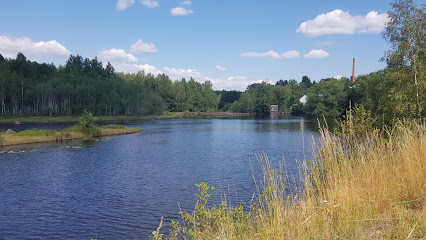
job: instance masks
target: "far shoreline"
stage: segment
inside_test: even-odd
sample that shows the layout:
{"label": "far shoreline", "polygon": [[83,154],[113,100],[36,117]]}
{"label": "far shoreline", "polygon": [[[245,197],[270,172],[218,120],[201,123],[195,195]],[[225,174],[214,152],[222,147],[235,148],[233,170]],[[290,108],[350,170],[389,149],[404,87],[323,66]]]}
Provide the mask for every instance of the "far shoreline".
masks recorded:
{"label": "far shoreline", "polygon": [[[134,121],[140,120],[161,119],[168,119],[188,117],[199,116],[256,116],[256,113],[250,113],[228,112],[164,112],[166,113],[155,115],[142,115],[130,116],[126,115],[108,116],[96,116],[96,121],[101,122],[111,122]],[[79,121],[79,116],[0,116],[0,124],[16,124],[16,125],[28,123],[75,123]],[[287,112],[282,114],[273,114],[276,115],[284,115],[291,116]]]}

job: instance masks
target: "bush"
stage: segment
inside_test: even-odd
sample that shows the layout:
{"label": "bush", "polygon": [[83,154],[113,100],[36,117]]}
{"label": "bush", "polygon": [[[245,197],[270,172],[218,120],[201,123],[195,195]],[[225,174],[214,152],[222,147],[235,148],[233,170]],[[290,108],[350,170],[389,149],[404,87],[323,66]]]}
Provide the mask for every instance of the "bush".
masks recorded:
{"label": "bush", "polygon": [[97,127],[95,123],[96,118],[94,117],[92,113],[88,113],[85,109],[80,117],[80,121],[76,125],[80,127],[79,131],[88,136],[95,137],[99,136],[101,135],[101,131],[100,128]]}

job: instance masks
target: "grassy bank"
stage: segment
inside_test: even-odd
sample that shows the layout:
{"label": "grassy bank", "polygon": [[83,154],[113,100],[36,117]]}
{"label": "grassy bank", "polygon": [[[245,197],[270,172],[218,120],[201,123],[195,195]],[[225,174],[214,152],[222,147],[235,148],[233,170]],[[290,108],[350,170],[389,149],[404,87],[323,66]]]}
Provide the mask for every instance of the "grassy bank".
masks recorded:
{"label": "grassy bank", "polygon": [[[75,122],[79,122],[79,116],[27,116],[23,117],[15,116],[0,116],[0,124],[12,124],[16,122],[23,123],[48,123]],[[129,116],[96,116],[97,121],[102,122],[113,122],[130,121],[134,121],[148,119],[156,119],[177,118],[187,116],[198,115],[199,113],[174,112],[173,112],[164,112],[163,114],[157,115],[151,115]]]}
{"label": "grassy bank", "polygon": [[27,144],[39,143],[52,142],[60,142],[68,140],[83,139],[94,137],[98,137],[114,135],[128,134],[133,133],[139,132],[142,130],[139,128],[127,128],[123,126],[117,128],[117,125],[109,126],[98,128],[100,130],[94,135],[84,133],[79,130],[72,127],[60,131],[52,130],[36,130],[38,129],[29,130],[13,133],[0,133],[0,146],[5,146]]}
{"label": "grassy bank", "polygon": [[[346,134],[337,136],[325,129],[321,131],[322,136],[320,146],[314,159],[304,165],[304,189],[296,196],[285,196],[285,172],[271,168],[266,154],[257,157],[263,165],[263,178],[257,181],[258,195],[255,202],[250,206],[231,206],[225,201],[220,206],[210,207],[207,202],[212,190],[205,182],[197,186],[200,190],[194,212],[189,213],[181,212],[182,220],[172,222],[173,231],[166,238],[170,239],[426,239],[426,123],[422,123],[402,123],[385,133],[373,131],[360,137],[350,133],[351,129]],[[152,238],[160,239],[165,237],[157,232]]]}

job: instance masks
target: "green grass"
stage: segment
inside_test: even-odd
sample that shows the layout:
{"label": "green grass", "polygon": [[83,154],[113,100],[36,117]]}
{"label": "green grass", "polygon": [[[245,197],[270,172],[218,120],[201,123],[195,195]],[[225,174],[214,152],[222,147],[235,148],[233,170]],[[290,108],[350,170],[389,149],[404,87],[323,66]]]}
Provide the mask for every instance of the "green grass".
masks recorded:
{"label": "green grass", "polygon": [[[24,117],[16,116],[0,116],[0,124],[20,122],[21,123],[49,123],[71,122],[76,122],[80,121],[79,116],[51,116],[53,117],[45,116],[28,116]],[[186,116],[190,116],[192,115],[187,113],[181,112],[164,112],[163,114],[153,115],[129,116],[96,116],[97,121],[104,122],[112,122],[129,121],[133,121],[149,119],[158,119],[177,118]]]}
{"label": "green grass", "polygon": [[140,128],[127,128],[123,126],[115,125],[111,127],[105,126],[103,128],[95,127],[94,130],[96,131],[88,132],[82,131],[82,127],[76,125],[67,128],[63,130],[37,130],[39,129],[25,130],[20,132],[14,133],[0,133],[0,146],[16,145],[36,143],[51,142],[59,142],[69,140],[90,138],[93,137],[98,137],[116,135],[135,133],[142,131]]}
{"label": "green grass", "polygon": [[109,124],[107,125],[101,126],[102,129],[126,129],[126,126],[122,125],[114,124]]}
{"label": "green grass", "polygon": [[53,135],[58,131],[48,130],[44,130],[33,129],[29,130],[26,130],[19,132],[16,133],[16,136],[49,136]]}

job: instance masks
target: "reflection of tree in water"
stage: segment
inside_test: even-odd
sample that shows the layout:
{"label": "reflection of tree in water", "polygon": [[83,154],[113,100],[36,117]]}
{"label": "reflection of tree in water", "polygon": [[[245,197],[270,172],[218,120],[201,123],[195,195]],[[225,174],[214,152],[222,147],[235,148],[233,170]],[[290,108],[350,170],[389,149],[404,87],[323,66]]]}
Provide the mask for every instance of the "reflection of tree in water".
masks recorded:
{"label": "reflection of tree in water", "polygon": [[323,127],[329,126],[328,127],[328,129],[333,130],[336,125],[335,118],[326,118],[324,121],[324,118],[315,118],[311,117],[313,118],[304,118],[304,125],[306,130],[314,132],[318,132],[320,126]]}
{"label": "reflection of tree in water", "polygon": [[[255,121],[256,129],[257,131],[270,132],[279,132],[283,131],[290,132],[300,132],[301,130],[301,123],[302,121],[306,122],[306,120],[302,118],[286,117],[277,117],[279,118],[273,117],[275,118],[264,118],[263,122],[262,120]],[[318,130],[313,130],[316,131]]]}
{"label": "reflection of tree in water", "polygon": [[264,121],[261,120],[255,121],[256,129],[257,131],[270,132],[277,132],[284,131],[293,132],[297,132],[301,131],[301,125],[303,121],[304,131],[314,132],[318,132],[319,126],[323,127],[327,125],[330,130],[333,130],[336,124],[334,118],[327,118],[324,122],[324,119],[303,117],[305,118],[283,117],[279,117],[269,118],[262,118]]}

